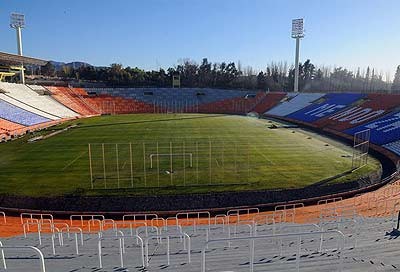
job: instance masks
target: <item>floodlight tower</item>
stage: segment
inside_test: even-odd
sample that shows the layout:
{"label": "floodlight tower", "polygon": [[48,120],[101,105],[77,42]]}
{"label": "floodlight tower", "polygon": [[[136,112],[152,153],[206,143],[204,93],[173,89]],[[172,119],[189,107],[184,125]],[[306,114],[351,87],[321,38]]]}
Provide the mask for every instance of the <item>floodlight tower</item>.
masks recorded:
{"label": "floodlight tower", "polygon": [[294,88],[294,92],[298,92],[299,76],[299,60],[300,40],[302,38],[304,38],[304,22],[303,18],[299,18],[301,19],[293,19],[292,22],[292,32],[291,37],[295,39],[296,39],[296,44],[295,65],[295,71]]}
{"label": "floodlight tower", "polygon": [[[22,45],[22,38],[21,31],[25,26],[25,18],[24,14],[15,13],[11,13],[10,20],[10,27],[16,29],[17,39],[18,55],[23,56]],[[22,84],[25,84],[24,70],[23,63],[21,63],[20,78]]]}

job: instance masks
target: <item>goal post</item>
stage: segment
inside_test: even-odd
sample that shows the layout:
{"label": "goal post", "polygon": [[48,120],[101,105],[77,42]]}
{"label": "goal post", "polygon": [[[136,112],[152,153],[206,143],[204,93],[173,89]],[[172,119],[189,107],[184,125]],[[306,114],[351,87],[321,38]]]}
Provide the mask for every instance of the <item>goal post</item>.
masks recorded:
{"label": "goal post", "polygon": [[177,142],[167,141],[115,143],[88,143],[88,177],[90,181],[89,188],[97,190],[163,188],[172,187],[201,186],[235,186],[245,184],[249,186],[258,167],[265,167],[263,163],[252,158],[251,145],[246,139],[241,142],[223,141],[212,141],[208,139],[186,139]]}
{"label": "goal post", "polygon": [[367,165],[368,161],[369,152],[370,138],[371,129],[367,129],[358,132],[354,134],[353,139],[353,148],[352,165],[352,169],[354,170],[362,167],[366,165]]}

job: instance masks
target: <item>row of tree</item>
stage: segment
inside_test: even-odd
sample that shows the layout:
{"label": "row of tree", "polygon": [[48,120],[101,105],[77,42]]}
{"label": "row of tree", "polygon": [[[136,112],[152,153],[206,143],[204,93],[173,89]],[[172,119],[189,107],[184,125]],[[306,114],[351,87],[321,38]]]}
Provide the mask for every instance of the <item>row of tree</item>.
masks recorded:
{"label": "row of tree", "polygon": [[[213,63],[204,58],[200,64],[190,60],[183,60],[177,66],[168,68],[167,70],[161,69],[157,71],[147,71],[138,68],[124,67],[120,64],[112,64],[108,67],[82,66],[76,69],[65,65],[58,70],[50,63],[40,68],[40,73],[45,76],[102,82],[110,86],[149,87],[171,87],[173,75],[180,75],[181,87],[187,87],[235,89],[257,89],[275,91],[293,91],[294,77],[294,67],[288,66],[286,62],[270,63],[265,70],[257,72],[251,67],[243,68],[240,62],[236,64],[232,62]],[[314,92],[342,91],[351,92],[400,92],[400,65],[398,66],[393,82],[388,81],[388,76],[384,77],[369,67],[365,70],[357,69],[355,72],[342,67],[317,67],[309,59],[299,65],[299,91]]]}

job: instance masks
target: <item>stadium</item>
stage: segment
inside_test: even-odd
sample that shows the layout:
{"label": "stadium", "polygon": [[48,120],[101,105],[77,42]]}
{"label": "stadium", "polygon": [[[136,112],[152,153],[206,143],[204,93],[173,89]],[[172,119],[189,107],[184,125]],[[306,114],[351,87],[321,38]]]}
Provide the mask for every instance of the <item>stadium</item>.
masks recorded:
{"label": "stadium", "polygon": [[[24,66],[46,66],[49,61],[24,56],[0,52],[0,157],[0,270],[9,271],[301,271],[399,271],[400,265],[397,254],[400,216],[399,158],[400,154],[400,94],[380,92],[319,92],[279,91],[206,87],[181,87],[181,74],[176,74],[170,79],[172,87],[110,87],[81,81],[67,84],[56,79],[25,80]],[[16,29],[23,18],[17,16]],[[22,82],[7,82],[11,78]]]}

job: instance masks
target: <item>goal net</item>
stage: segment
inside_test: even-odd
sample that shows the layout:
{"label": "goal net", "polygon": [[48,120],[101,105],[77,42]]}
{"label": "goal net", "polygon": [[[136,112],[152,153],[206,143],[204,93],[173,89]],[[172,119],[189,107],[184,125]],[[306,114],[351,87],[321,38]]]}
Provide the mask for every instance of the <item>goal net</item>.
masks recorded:
{"label": "goal net", "polygon": [[[245,143],[224,142],[220,141],[203,141],[161,142],[121,143],[92,143],[88,145],[90,180],[92,189],[146,188],[151,187],[157,188],[162,187],[191,186],[217,186],[239,184],[249,184],[252,174],[257,167],[260,162],[256,162],[250,152],[251,146]],[[260,168],[265,166],[259,164]]]}
{"label": "goal net", "polygon": [[352,169],[357,169],[366,165],[367,165],[368,161],[369,152],[370,136],[370,129],[360,131],[354,134],[353,141],[353,148],[352,165]]}

